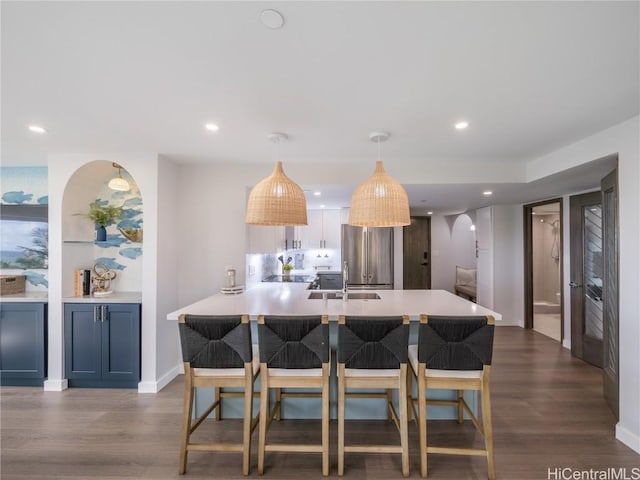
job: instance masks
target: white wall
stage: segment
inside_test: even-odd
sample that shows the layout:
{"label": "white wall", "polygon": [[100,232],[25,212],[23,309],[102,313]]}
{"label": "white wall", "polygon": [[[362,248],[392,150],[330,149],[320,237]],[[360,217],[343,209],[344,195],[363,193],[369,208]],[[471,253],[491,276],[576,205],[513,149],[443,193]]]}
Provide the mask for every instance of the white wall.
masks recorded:
{"label": "white wall", "polygon": [[156,363],[157,379],[155,383],[151,385],[151,390],[157,391],[163,387],[180,372],[182,360],[177,323],[166,321],[166,314],[179,308],[177,281],[179,273],[180,249],[183,237],[177,229],[178,219],[179,191],[176,187],[176,179],[178,175],[178,166],[166,158],[158,157],[158,210],[157,269],[156,274],[158,278],[164,280],[157,283],[157,307]]}
{"label": "white wall", "polygon": [[[637,316],[640,311],[640,223],[640,152],[639,143],[640,117],[636,117],[534,160],[527,167],[527,176],[528,182],[589,161],[618,153],[619,207],[619,232],[620,330],[619,334],[620,346],[620,418],[616,428],[616,437],[636,451],[640,453],[640,382],[638,381],[640,369],[640,323]],[[564,290],[568,291],[568,271],[565,258]]]}
{"label": "white wall", "polygon": [[441,215],[433,215],[431,218],[431,283],[432,289],[441,289],[453,292],[455,281],[455,260],[452,255],[451,240],[451,231],[446,218]]}
{"label": "white wall", "polygon": [[496,205],[492,207],[493,213],[493,271],[494,279],[493,284],[494,310],[502,314],[501,325],[515,325],[524,326],[524,292],[523,283],[524,273],[523,214],[521,205]]}

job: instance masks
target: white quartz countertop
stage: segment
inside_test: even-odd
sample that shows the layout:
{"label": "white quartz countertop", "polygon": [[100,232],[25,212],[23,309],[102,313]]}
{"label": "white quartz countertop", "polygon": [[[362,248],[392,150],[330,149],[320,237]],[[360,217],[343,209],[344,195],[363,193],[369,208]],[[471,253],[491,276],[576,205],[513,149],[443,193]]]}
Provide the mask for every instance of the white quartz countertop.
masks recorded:
{"label": "white quartz countertop", "polygon": [[180,314],[216,315],[225,314],[248,314],[255,319],[259,314],[272,315],[310,315],[327,314],[331,320],[337,320],[339,315],[370,315],[379,316],[408,314],[412,320],[417,320],[420,314],[437,315],[493,315],[497,321],[502,319],[501,315],[497,313],[444,290],[376,290],[382,299],[375,300],[308,299],[309,293],[322,290],[307,290],[307,283],[259,283],[242,294],[228,295],[216,294],[167,314],[167,320],[177,320]]}
{"label": "white quartz countertop", "polygon": [[90,303],[94,304],[119,303],[141,303],[142,299],[142,295],[141,292],[115,292],[107,296],[80,296],[62,297],[62,303]]}
{"label": "white quartz countertop", "polygon": [[24,292],[15,294],[5,295],[0,296],[0,302],[5,303],[48,303],[48,292],[44,291],[40,291],[36,292]]}

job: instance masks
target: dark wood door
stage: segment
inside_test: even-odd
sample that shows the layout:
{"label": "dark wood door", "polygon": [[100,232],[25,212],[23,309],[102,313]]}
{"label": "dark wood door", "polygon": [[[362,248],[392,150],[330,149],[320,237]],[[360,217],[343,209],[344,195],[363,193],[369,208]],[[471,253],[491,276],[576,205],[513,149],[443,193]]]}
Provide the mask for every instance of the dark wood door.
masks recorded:
{"label": "dark wood door", "polygon": [[603,367],[603,303],[602,299],[603,279],[602,203],[602,196],[600,191],[587,194],[572,196],[570,201],[571,280],[570,278],[571,295],[572,355],[599,367]]}
{"label": "dark wood door", "polygon": [[601,186],[602,194],[603,232],[603,348],[603,382],[604,396],[617,418],[619,414],[619,376],[618,372],[619,350],[619,312],[618,245],[618,219],[617,184],[617,170],[614,170],[602,180]]}
{"label": "dark wood door", "polygon": [[411,224],[407,226],[403,227],[403,289],[431,289],[430,243],[430,217],[411,217]]}

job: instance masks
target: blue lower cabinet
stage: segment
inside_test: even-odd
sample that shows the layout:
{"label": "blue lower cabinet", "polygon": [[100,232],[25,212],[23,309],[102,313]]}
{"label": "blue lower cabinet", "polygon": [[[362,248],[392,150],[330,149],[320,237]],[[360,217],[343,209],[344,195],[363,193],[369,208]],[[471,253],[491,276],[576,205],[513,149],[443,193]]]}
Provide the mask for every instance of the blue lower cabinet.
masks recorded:
{"label": "blue lower cabinet", "polygon": [[43,303],[0,303],[0,386],[42,386],[47,374],[46,362],[47,358],[47,305]]}
{"label": "blue lower cabinet", "polygon": [[136,388],[140,379],[140,304],[107,304],[67,303],[64,310],[65,374],[70,387],[128,388]]}

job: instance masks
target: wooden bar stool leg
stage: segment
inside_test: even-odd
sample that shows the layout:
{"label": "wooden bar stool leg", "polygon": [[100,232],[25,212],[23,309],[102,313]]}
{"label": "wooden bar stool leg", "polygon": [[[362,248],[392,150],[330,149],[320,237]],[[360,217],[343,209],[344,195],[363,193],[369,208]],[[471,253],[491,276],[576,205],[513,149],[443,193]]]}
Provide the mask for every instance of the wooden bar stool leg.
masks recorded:
{"label": "wooden bar stool leg", "polygon": [[481,391],[481,403],[483,422],[483,426],[485,441],[485,447],[487,452],[488,475],[490,480],[495,480],[495,472],[494,457],[493,440],[492,417],[491,409],[490,390],[488,378],[488,374],[483,379]]}
{"label": "wooden bar stool leg", "polygon": [[260,401],[259,424],[259,439],[258,462],[258,474],[263,476],[265,453],[267,427],[269,420],[269,394],[268,377],[266,364],[261,364],[261,384]]}
{"label": "wooden bar stool leg", "polygon": [[185,388],[183,406],[183,413],[181,437],[179,467],[179,474],[184,474],[186,471],[187,458],[188,454],[187,447],[190,434],[192,413],[193,413],[193,389],[189,367],[185,366]]}
{"label": "wooden bar stool leg", "polygon": [[400,367],[400,376],[398,398],[399,398],[400,418],[400,429],[402,458],[402,472],[404,477],[409,477],[409,456],[408,433],[408,413],[407,409],[408,405],[407,400],[407,364],[402,364]]}
{"label": "wooden bar stool leg", "polygon": [[462,424],[464,419],[463,399],[464,395],[464,391],[462,390],[457,390],[457,398],[458,406],[457,404],[458,412],[458,424]]}
{"label": "wooden bar stool leg", "polygon": [[393,400],[392,393],[392,389],[386,389],[387,412],[387,420],[389,421],[393,420],[393,417],[391,411],[391,407]]}
{"label": "wooden bar stool leg", "polygon": [[253,418],[253,378],[247,374],[245,383],[244,400],[243,436],[243,452],[242,471],[245,476],[249,474],[250,470],[251,438],[251,429]]}
{"label": "wooden bar stool leg", "polygon": [[338,475],[341,476],[344,474],[344,437],[345,433],[344,429],[345,413],[345,372],[344,365],[339,365],[338,392]]}
{"label": "wooden bar stool leg", "polygon": [[322,468],[323,476],[329,476],[329,418],[330,414],[329,407],[330,396],[329,383],[329,365],[325,364],[323,367],[323,378],[324,376],[322,391]]}
{"label": "wooden bar stool leg", "polygon": [[408,423],[413,419],[413,410],[412,405],[413,395],[412,388],[413,390],[412,379],[413,375],[412,370],[410,366],[408,366],[407,371],[407,379],[406,383],[407,387],[407,394],[406,399],[408,411]]}
{"label": "wooden bar stool leg", "polygon": [[276,409],[274,418],[276,421],[280,421],[281,417],[282,403],[281,404],[282,397],[281,388],[276,388],[275,391],[275,395]]}
{"label": "wooden bar stool leg", "polygon": [[426,479],[427,475],[427,427],[426,384],[424,377],[424,368],[418,368],[418,417],[419,440],[420,452],[420,458],[421,476]]}
{"label": "wooden bar stool leg", "polygon": [[221,391],[221,387],[215,387],[214,390],[214,402],[219,402],[215,410],[215,417],[216,421],[220,421],[222,416],[221,409],[222,411],[222,400],[220,395]]}

